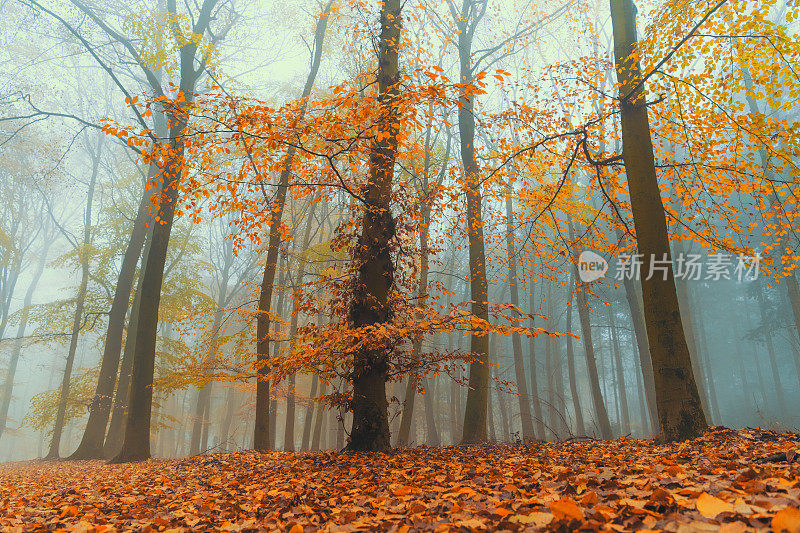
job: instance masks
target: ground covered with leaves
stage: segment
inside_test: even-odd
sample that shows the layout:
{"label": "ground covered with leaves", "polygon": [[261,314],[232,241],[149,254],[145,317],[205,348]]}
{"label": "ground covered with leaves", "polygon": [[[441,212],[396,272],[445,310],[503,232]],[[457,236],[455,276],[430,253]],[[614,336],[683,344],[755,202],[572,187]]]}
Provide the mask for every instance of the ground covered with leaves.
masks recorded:
{"label": "ground covered with leaves", "polygon": [[590,530],[742,531],[756,529],[800,531],[800,435],[756,430],[716,430],[695,441],[669,445],[628,439],[506,446],[417,448],[384,454],[361,455],[340,453],[242,453],[208,455],[178,460],[152,460],[137,464],[107,465],[100,462],[35,462],[0,465],[0,531],[66,530],[79,531],[186,531],[209,530],[246,531],[351,531]]}

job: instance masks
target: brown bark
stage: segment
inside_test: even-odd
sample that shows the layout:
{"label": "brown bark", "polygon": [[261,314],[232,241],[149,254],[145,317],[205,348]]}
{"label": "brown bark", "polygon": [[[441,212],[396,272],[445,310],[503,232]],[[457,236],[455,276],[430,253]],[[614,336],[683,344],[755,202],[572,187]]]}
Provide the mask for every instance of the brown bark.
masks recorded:
{"label": "brown bark", "polygon": [[[380,18],[381,33],[378,48],[378,69],[377,74],[379,113],[379,129],[383,134],[374,143],[370,156],[368,182],[364,191],[364,212],[361,224],[362,230],[357,243],[354,256],[358,269],[349,318],[352,327],[357,328],[385,323],[391,319],[392,311],[389,301],[389,294],[394,281],[394,267],[389,243],[395,237],[395,221],[390,209],[391,190],[398,144],[399,120],[397,105],[400,78],[399,63],[399,50],[402,22],[401,14],[402,4],[401,0],[385,0],[382,6]],[[387,377],[389,348],[379,344],[375,346],[363,346],[354,354],[352,376],[353,387],[352,400],[353,418],[348,451],[376,451],[390,448],[388,405],[385,388]]]}
{"label": "brown bark", "polygon": [[[623,154],[639,251],[647,258],[671,260],[667,227],[656,173],[652,142],[643,89],[644,82],[636,55],[636,11],[632,0],[610,0],[617,77],[620,83],[620,102]],[[669,441],[690,439],[699,436],[708,426],[702,409],[681,319],[671,266],[668,266],[666,280],[659,275],[648,276],[649,268],[644,268],[642,284],[645,321],[653,366],[657,405],[662,439]]]}
{"label": "brown bark", "polygon": [[[112,399],[117,381],[117,375],[120,359],[125,322],[135,275],[147,232],[151,193],[145,188],[140,201],[127,246],[122,261],[113,299],[109,311],[109,319],[96,390],[90,406],[90,413],[81,442],[75,452],[71,455],[69,459],[98,459],[103,457],[103,447],[112,406]],[[152,164],[147,178],[149,182],[158,175],[158,168]]]}
{"label": "brown bark", "polygon": [[[513,352],[515,377],[518,390],[518,400],[521,422],[523,441],[535,440],[531,411],[530,398],[528,394],[527,379],[525,375],[521,338],[519,334],[515,333],[512,336],[512,348]],[[519,309],[519,293],[514,226],[514,216],[512,198],[512,189],[510,185],[506,192],[506,242],[508,258],[508,267],[509,287],[511,304]]]}
{"label": "brown bark", "polygon": [[[481,15],[472,14],[478,10],[476,0],[463,0],[460,17],[456,22],[458,29],[458,45],[460,72],[460,83],[466,88],[462,91],[458,113],[461,158],[464,171],[464,185],[466,197],[466,214],[469,251],[470,285],[473,316],[488,322],[488,281],[486,271],[485,244],[481,207],[481,197],[479,168],[475,155],[475,138],[474,93],[466,89],[474,82],[473,67],[471,62],[473,37]],[[490,366],[488,335],[475,333],[471,336],[470,351],[472,359],[469,369],[469,387],[467,392],[462,439],[463,443],[477,443],[487,441],[487,406],[489,390]]]}
{"label": "brown bark", "polygon": [[[531,388],[530,393],[533,405],[533,414],[535,425],[535,435],[537,439],[542,440],[546,439],[545,429],[538,384],[537,373],[537,368],[535,354],[535,337],[529,338],[529,356]],[[528,284],[529,290],[529,313],[532,317],[535,316],[535,280],[531,277]],[[534,330],[535,324],[535,319],[531,318],[529,327]]]}
{"label": "brown bark", "polygon": [[[270,312],[273,288],[281,236],[280,228],[291,174],[291,169],[296,150],[294,146],[290,146],[278,181],[276,197],[273,203],[269,232],[267,254],[260,291],[257,321],[257,379],[254,448],[259,451],[269,450],[270,389],[268,361],[270,350]],[[308,102],[320,64],[325,33],[332,1],[327,4],[316,25],[311,67],[302,94],[302,103],[298,119],[301,120],[305,114]]]}
{"label": "brown bark", "polygon": [[626,385],[620,347],[613,309],[610,305],[607,309],[607,314],[609,321],[609,328],[612,340],[617,386],[617,391],[619,400],[621,415],[621,430],[624,436],[630,434],[630,418]]}

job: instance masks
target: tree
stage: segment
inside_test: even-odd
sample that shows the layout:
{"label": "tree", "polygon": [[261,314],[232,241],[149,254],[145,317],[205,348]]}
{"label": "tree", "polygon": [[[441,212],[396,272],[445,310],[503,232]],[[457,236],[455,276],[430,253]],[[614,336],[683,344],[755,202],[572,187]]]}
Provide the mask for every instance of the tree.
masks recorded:
{"label": "tree", "polygon": [[[636,54],[636,10],[632,0],[610,0],[614,38],[614,54],[619,87],[623,156],[639,250],[645,258],[672,261],[663,205],[656,175],[650,128],[643,88],[645,81],[640,69]],[[661,438],[667,441],[691,439],[701,434],[708,426],[701,406],[679,310],[672,269],[670,261],[663,279],[648,267],[644,269],[642,285],[645,321],[653,368]]]}
{"label": "tree", "polygon": [[[270,382],[268,363],[270,342],[270,312],[272,301],[272,295],[281,237],[281,224],[296,150],[294,146],[289,146],[278,183],[270,221],[266,261],[259,296],[256,337],[258,374],[257,380],[254,449],[264,451],[269,450]],[[324,39],[333,0],[329,0],[317,21],[310,70],[302,93],[300,110],[297,119],[298,123],[304,117],[320,64],[323,50]]]}
{"label": "tree", "polygon": [[92,237],[92,209],[100,160],[102,156],[104,136],[99,135],[95,150],[91,153],[92,167],[89,180],[84,218],[82,241],[76,241],[62,228],[62,233],[78,253],[81,276],[77,292],[67,357],[63,374],[57,411],[55,419],[50,447],[46,459],[58,459],[62,432],[64,427],[67,405],[67,400],[69,396],[73,365],[79,336],[85,320],[84,309],[90,272],[90,252]]}
{"label": "tree", "polygon": [[[400,90],[399,52],[402,24],[400,0],[384,0],[380,15],[381,32],[378,48],[378,131],[370,154],[367,184],[363,193],[364,202],[360,234],[354,252],[354,260],[358,266],[356,281],[348,318],[353,327],[377,326],[390,320],[392,315],[389,298],[394,279],[394,267],[389,243],[395,236],[395,221],[390,209],[391,190],[398,144],[399,122],[397,98]],[[369,345],[363,343],[353,354],[352,391],[353,422],[347,449],[353,451],[378,451],[390,448],[387,405],[385,387],[387,376],[387,347],[377,343]]]}

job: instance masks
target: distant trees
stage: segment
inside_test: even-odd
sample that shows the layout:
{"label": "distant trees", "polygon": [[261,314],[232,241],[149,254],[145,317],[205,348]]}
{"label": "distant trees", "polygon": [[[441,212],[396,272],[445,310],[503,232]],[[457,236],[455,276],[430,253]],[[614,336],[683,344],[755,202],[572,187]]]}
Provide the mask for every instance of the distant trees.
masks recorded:
{"label": "distant trees", "polygon": [[[265,100],[225,78],[222,42],[241,17],[229,1],[208,0],[186,6],[170,0],[143,12],[114,14],[103,4],[71,0],[67,9],[35,0],[20,3],[52,23],[111,84],[107,110],[124,97],[126,119],[111,111],[102,126],[79,114],[43,111],[30,96],[15,102],[29,110],[0,124],[58,118],[121,140],[93,150],[89,163],[70,153],[69,165],[81,165],[79,215],[65,222],[54,214],[69,201],[50,190],[32,195],[20,169],[9,165],[8,201],[0,207],[0,331],[9,360],[0,379],[0,438],[15,405],[12,396],[28,346],[20,338],[35,326],[36,341],[57,330],[65,341],[66,368],[57,367],[50,390],[36,396],[29,416],[54,427],[48,456],[55,458],[76,432],[83,434],[73,457],[134,461],[156,454],[201,453],[210,449],[340,446],[359,451],[388,450],[393,431],[399,445],[497,440],[657,434],[666,441],[692,438],[726,417],[719,351],[724,342],[711,326],[720,314],[669,263],[690,252],[763,253],[762,273],[786,284],[782,299],[753,282],[725,279],[724,297],[743,304],[730,313],[765,357],[755,359],[742,341],[735,370],[722,369],[785,421],[799,381],[785,375],[800,369],[800,292],[794,271],[798,245],[792,227],[800,213],[796,192],[797,123],[790,97],[800,92],[789,64],[796,59],[786,7],[769,13],[754,6],[750,18],[770,39],[734,37],[747,23],[721,2],[707,7],[667,1],[644,14],[649,27],[639,40],[633,0],[598,4],[596,22],[566,5],[547,13],[544,6],[509,6],[474,0],[417,8],[394,0],[362,5],[315,3],[310,62],[298,95]],[[641,276],[581,280],[578,254],[591,249],[610,259],[641,253]],[[579,21],[587,35],[599,35],[552,53],[545,42],[523,46],[538,31],[559,20]],[[76,299],[36,306],[37,284],[54,267],[75,273]],[[613,56],[599,40],[609,6],[614,39]],[[38,228],[23,216],[46,207],[53,227]],[[703,45],[724,53],[725,68],[702,62]],[[54,226],[59,234],[59,264],[46,262]],[[137,197],[118,209],[107,188]],[[415,405],[424,388],[425,423],[414,423]],[[80,339],[101,351],[81,361]],[[486,22],[493,16],[517,19],[499,29]],[[58,304],[58,326],[41,318]],[[114,158],[131,158],[122,173]],[[728,102],[719,97],[721,86],[731,89]],[[769,325],[781,311],[780,330]],[[784,87],[768,78],[778,71]]]}

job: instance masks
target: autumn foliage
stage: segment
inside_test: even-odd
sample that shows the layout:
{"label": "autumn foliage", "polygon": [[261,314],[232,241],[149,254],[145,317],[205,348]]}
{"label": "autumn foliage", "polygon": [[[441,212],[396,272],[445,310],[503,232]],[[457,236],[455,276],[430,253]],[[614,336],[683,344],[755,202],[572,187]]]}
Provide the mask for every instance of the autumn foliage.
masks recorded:
{"label": "autumn foliage", "polygon": [[207,455],[179,460],[157,460],[120,466],[84,462],[7,464],[0,469],[0,526],[4,532],[53,530],[90,531],[292,531],[492,531],[589,530],[740,531],[764,529],[793,532],[800,531],[800,435],[754,429],[734,431],[718,427],[701,438],[680,444],[658,445],[651,441],[624,439],[608,442],[590,440],[513,446],[421,448],[376,454],[249,452]]}

